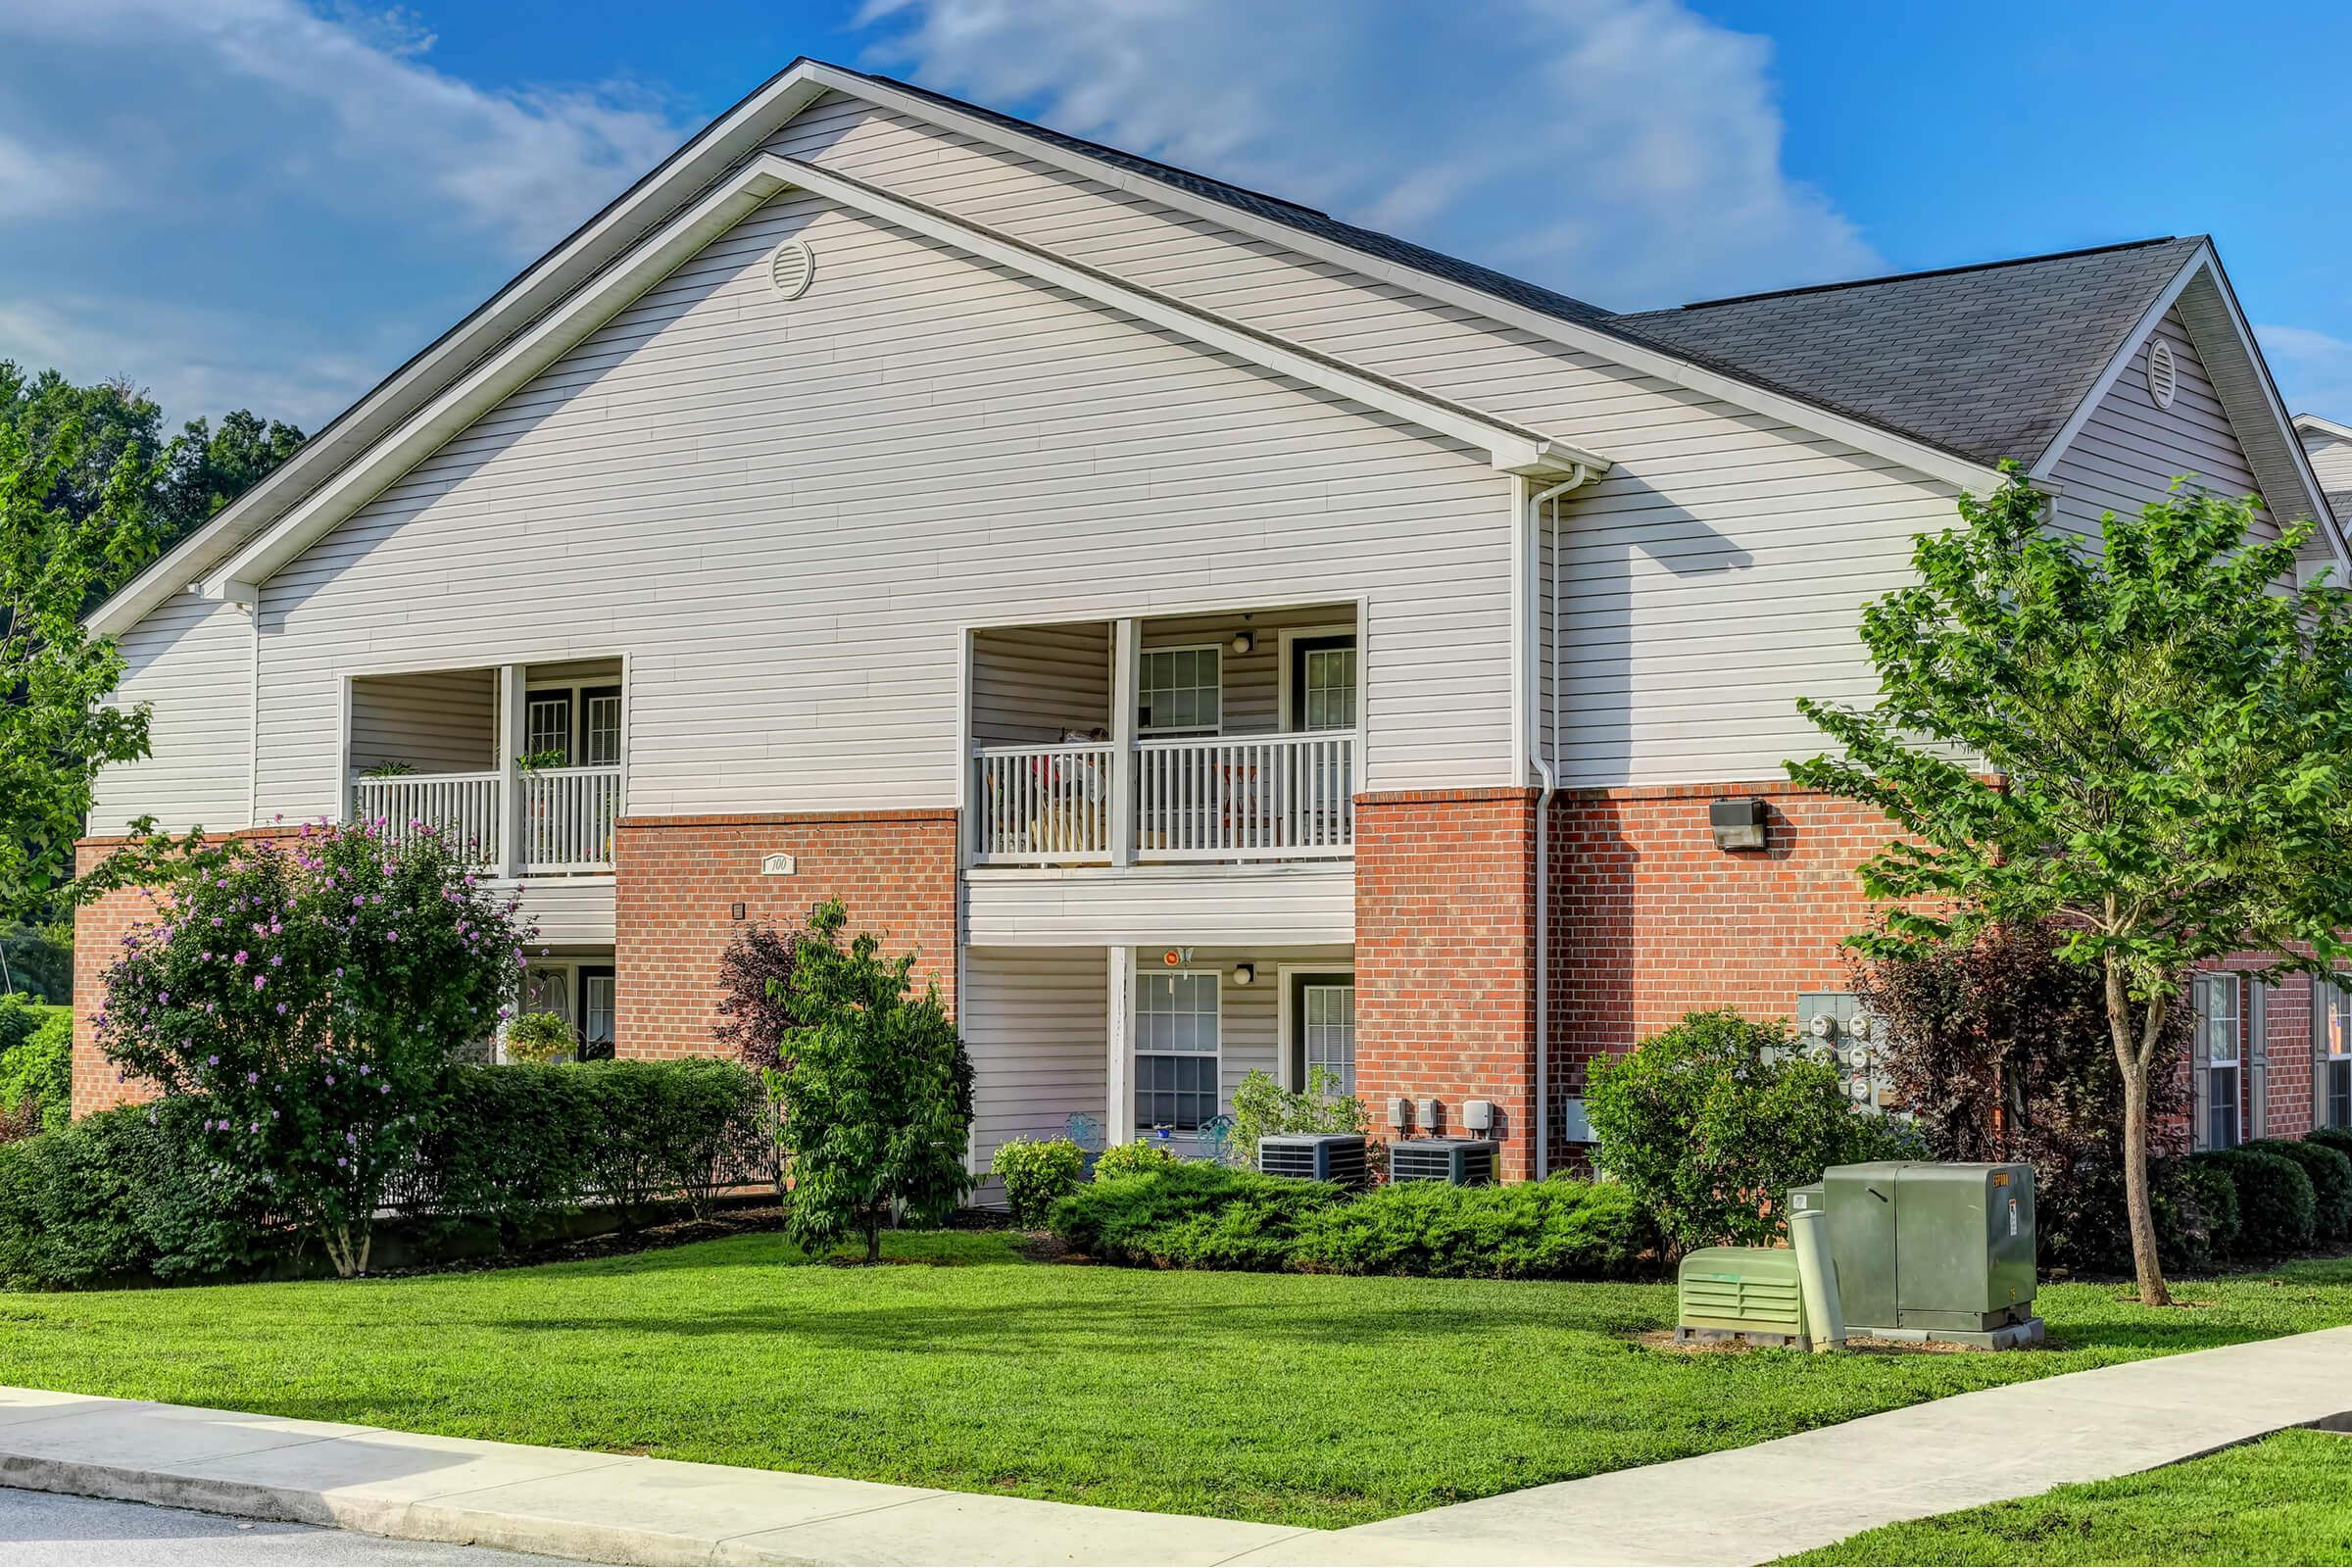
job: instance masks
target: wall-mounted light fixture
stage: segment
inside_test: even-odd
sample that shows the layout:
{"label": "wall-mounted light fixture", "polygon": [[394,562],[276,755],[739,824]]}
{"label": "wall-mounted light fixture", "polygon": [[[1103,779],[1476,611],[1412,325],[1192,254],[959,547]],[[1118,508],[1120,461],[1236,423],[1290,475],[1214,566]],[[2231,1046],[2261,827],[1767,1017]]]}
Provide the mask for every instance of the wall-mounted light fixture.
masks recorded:
{"label": "wall-mounted light fixture", "polygon": [[746,917],[746,904],[738,902],[731,905],[730,918],[736,921],[743,921]]}
{"label": "wall-mounted light fixture", "polygon": [[1237,655],[1247,655],[1254,651],[1255,643],[1254,631],[1245,629],[1237,633],[1230,639],[1229,646],[1232,652]]}
{"label": "wall-mounted light fixture", "polygon": [[1752,798],[1744,800],[1715,801],[1709,807],[1710,829],[1717,848],[1728,851],[1766,849],[1767,807],[1765,800]]}
{"label": "wall-mounted light fixture", "polygon": [[1255,977],[1254,964],[1245,962],[1236,964],[1231,972],[1232,983],[1239,987],[1246,987],[1253,983]]}

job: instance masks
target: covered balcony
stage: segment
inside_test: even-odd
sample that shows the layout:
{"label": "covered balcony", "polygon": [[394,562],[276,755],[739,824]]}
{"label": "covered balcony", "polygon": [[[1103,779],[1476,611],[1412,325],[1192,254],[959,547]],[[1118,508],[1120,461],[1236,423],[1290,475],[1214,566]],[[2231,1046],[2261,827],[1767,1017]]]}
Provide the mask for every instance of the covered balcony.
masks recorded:
{"label": "covered balcony", "polygon": [[474,863],[491,874],[512,878],[609,875],[612,869],[613,835],[623,803],[626,737],[621,662],[617,660],[354,676],[348,684],[346,757],[350,815],[383,820],[397,837],[426,826],[469,847]]}
{"label": "covered balcony", "polygon": [[1361,765],[1358,722],[1361,669],[1355,606],[1342,605],[984,629],[971,633],[967,857],[973,866],[1091,866],[1343,859],[1354,854],[1353,791]]}

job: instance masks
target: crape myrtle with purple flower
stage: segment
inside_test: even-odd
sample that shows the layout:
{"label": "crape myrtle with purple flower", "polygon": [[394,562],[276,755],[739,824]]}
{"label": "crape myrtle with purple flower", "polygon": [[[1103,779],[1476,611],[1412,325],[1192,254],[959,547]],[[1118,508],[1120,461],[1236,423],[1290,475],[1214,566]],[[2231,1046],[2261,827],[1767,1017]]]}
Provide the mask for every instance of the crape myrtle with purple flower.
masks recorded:
{"label": "crape myrtle with purple flower", "polygon": [[175,870],[152,922],[133,928],[104,977],[106,1003],[95,1024],[99,1048],[127,1077],[151,1081],[167,1096],[201,1100],[205,1146],[223,1167],[258,1178],[281,1222],[319,1237],[340,1275],[366,1272],[372,1218],[392,1183],[413,1161],[456,1054],[492,1033],[506,1014],[535,931],[510,894],[480,887],[459,851],[417,823],[397,835],[378,822],[312,825],[287,838],[235,841],[190,854]]}

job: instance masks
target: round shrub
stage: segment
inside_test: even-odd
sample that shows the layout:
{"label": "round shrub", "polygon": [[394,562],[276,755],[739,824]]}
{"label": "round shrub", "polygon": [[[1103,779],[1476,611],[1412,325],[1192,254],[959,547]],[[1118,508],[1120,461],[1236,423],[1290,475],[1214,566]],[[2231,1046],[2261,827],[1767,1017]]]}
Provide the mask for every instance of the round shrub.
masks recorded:
{"label": "round shrub", "polygon": [[1655,1258],[1654,1236],[1631,1192],[1621,1184],[1557,1180],[1484,1188],[1419,1182],[1392,1185],[1307,1217],[1290,1253],[1290,1267],[1315,1273],[1503,1279],[1601,1279],[1634,1277]]}
{"label": "round shrub", "polygon": [[1283,1268],[1299,1228],[1312,1214],[1344,1201],[1347,1194],[1333,1185],[1273,1176],[1201,1161],[1178,1161],[1156,1170],[1129,1172],[1112,1180],[1087,1183],[1054,1208],[1053,1230],[1074,1249],[1102,1260],[1158,1267],[1273,1270]]}
{"label": "round shrub", "polygon": [[1171,1152],[1152,1143],[1132,1142],[1113,1146],[1103,1151],[1096,1159],[1093,1174],[1094,1181],[1102,1182],[1138,1174],[1150,1174],[1165,1170],[1179,1163]]}
{"label": "round shrub", "polygon": [[1596,1142],[1595,1164],[1624,1183],[1679,1250],[1719,1244],[1771,1245],[1782,1233],[1787,1190],[1817,1181],[1827,1166],[1912,1154],[1914,1146],[1894,1123],[1854,1109],[1842,1074],[1832,1065],[1800,1055],[1784,1021],[1754,1022],[1724,1010],[1690,1013],[1623,1057],[1592,1068],[1585,1103]]}
{"label": "round shrub", "polygon": [[2352,1238],[2352,1157],[2337,1150],[2304,1140],[2264,1139],[2250,1142],[2243,1148],[2278,1154],[2297,1163],[2311,1181],[2315,1197],[2315,1241],[2329,1242]]}
{"label": "round shrub", "polygon": [[1011,1140],[998,1147],[990,1172],[1003,1184],[1015,1223],[1025,1229],[1045,1226],[1055,1203],[1075,1191],[1084,1179],[1084,1153],[1074,1142],[1065,1138],[1045,1141]]}
{"label": "round shrub", "polygon": [[2278,1257],[2308,1248],[2315,1236],[2316,1199],[2311,1181],[2300,1165],[2282,1155],[2256,1149],[2243,1148],[2199,1153],[2190,1159],[2225,1171],[2234,1189],[2241,1223],[2232,1255],[2243,1257]]}
{"label": "round shrub", "polygon": [[2305,1141],[2335,1150],[2352,1157],[2352,1127],[2329,1126],[2314,1130],[2306,1135]]}
{"label": "round shrub", "polygon": [[[2178,1264],[2169,1256],[2164,1259],[2166,1266],[2198,1267],[2234,1254],[2238,1248],[2242,1224],[2234,1181],[2224,1167],[2191,1158],[2151,1161],[2151,1183],[2161,1192],[2172,1185],[2169,1180],[2159,1180],[2159,1169],[2168,1177],[2177,1174],[2193,1206],[2194,1237],[2201,1246],[2186,1250],[2195,1254]],[[2159,1235],[2161,1244],[2169,1233],[2160,1220]],[[2124,1239],[2125,1256],[2129,1255],[2129,1237]]]}

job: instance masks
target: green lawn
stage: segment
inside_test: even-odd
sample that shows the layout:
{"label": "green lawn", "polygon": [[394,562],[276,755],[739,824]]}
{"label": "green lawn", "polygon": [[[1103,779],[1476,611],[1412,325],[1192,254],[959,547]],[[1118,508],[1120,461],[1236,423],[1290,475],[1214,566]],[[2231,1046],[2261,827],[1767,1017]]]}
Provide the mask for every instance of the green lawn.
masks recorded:
{"label": "green lawn", "polygon": [[2214,1455],[2127,1478],[2057,1488],[2046,1494],[1868,1531],[1823,1550],[1784,1559],[1796,1564],[2352,1564],[2352,1437],[2297,1430]]}
{"label": "green lawn", "polygon": [[0,1298],[0,1382],[473,1436],[1179,1512],[1336,1527],[1590,1473],[1733,1446],[1941,1395],[2103,1363],[2352,1321],[2352,1259],[2186,1286],[2198,1309],[2144,1315],[2116,1287],[2059,1286],[2040,1298],[2061,1349],[2000,1354],[1802,1356],[1788,1351],[1690,1355],[1649,1349],[1630,1337],[1671,1323],[1672,1288],[1165,1273],[1025,1263],[998,1234],[893,1236],[895,1265],[866,1270],[808,1262],[775,1235],[755,1235],[607,1261],[374,1282],[316,1282]]}

